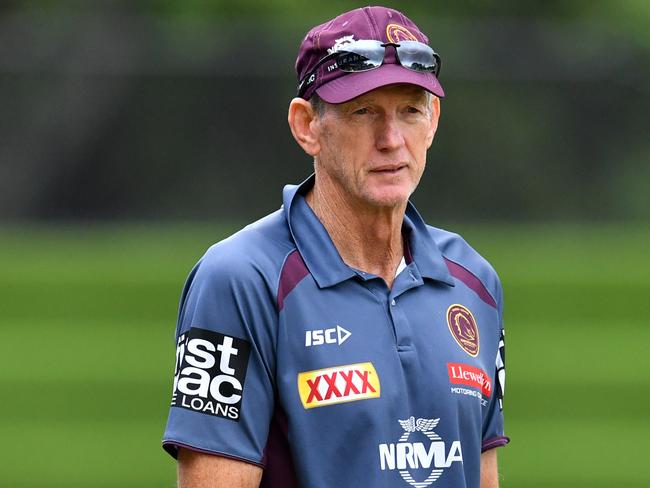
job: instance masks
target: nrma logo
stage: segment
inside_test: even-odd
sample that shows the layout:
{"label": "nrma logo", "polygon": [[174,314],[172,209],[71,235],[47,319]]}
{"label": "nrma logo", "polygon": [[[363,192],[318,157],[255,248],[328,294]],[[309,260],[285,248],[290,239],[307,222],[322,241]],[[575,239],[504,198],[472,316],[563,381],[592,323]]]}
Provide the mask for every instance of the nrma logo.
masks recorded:
{"label": "nrma logo", "polygon": [[449,447],[434,430],[441,419],[415,419],[412,415],[408,420],[398,420],[404,431],[397,443],[379,444],[380,469],[390,471],[397,470],[404,481],[415,488],[424,488],[432,484],[443,474],[444,470],[456,462],[463,462],[461,446],[460,441],[453,441]]}

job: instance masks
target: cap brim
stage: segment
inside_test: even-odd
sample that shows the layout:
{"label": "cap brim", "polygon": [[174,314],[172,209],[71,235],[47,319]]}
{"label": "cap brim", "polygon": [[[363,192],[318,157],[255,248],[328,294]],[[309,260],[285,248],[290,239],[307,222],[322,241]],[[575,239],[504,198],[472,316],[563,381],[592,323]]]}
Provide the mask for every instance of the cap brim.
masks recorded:
{"label": "cap brim", "polygon": [[384,64],[378,68],[364,72],[352,73],[341,76],[323,85],[316,89],[317,94],[326,102],[334,104],[347,102],[361,95],[377,88],[389,85],[403,83],[419,86],[439,97],[444,97],[444,92],[436,77],[431,73],[422,73],[407,69],[397,64]]}

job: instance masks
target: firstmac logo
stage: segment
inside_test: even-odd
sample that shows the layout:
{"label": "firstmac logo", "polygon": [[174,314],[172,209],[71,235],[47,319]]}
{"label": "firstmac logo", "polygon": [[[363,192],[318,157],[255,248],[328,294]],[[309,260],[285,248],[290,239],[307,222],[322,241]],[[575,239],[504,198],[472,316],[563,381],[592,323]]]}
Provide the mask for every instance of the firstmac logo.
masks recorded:
{"label": "firstmac logo", "polygon": [[172,401],[171,406],[238,421],[240,417],[245,378],[250,352],[250,343],[245,340],[210,330],[193,327],[178,338]]}
{"label": "firstmac logo", "polygon": [[371,362],[340,366],[300,373],[298,377],[298,386],[299,394],[303,407],[307,409],[335,404],[380,397],[380,381],[375,369]]}

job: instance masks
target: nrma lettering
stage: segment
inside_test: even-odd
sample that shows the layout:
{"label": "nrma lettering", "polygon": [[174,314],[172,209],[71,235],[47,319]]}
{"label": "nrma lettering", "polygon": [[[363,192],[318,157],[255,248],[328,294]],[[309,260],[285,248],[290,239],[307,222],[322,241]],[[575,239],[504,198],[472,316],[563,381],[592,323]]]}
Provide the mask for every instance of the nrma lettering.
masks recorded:
{"label": "nrma lettering", "polygon": [[432,467],[439,468],[449,468],[453,462],[462,461],[462,453],[460,441],[453,441],[448,451],[444,441],[433,441],[428,446],[421,442],[414,443],[402,442],[379,445],[380,463],[382,470],[392,470],[417,469],[424,468],[428,469]]}
{"label": "nrma lettering", "polygon": [[172,406],[239,421],[243,388],[250,350],[250,345],[247,341],[208,330],[192,327],[189,331],[179,337],[176,354],[176,364],[172,400]]}
{"label": "nrma lettering", "polygon": [[379,457],[381,470],[389,472],[397,470],[403,481],[416,488],[424,488],[430,485],[443,475],[444,471],[454,464],[463,462],[461,443],[457,440],[452,441],[449,446],[434,430],[441,419],[416,418],[412,416],[405,420],[397,420],[404,431],[396,443],[387,443],[379,444]]}

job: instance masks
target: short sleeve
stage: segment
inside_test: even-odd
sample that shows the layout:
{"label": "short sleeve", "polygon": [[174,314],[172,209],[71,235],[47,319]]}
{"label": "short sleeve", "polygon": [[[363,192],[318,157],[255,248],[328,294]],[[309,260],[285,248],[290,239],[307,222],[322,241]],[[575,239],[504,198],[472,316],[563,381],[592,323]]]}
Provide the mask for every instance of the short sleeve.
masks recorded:
{"label": "short sleeve", "polygon": [[490,398],[483,424],[483,429],[482,452],[497,447],[507,444],[510,440],[504,433],[503,401],[505,389],[505,333],[503,323],[503,302],[502,289],[500,284],[497,280],[497,297],[498,317],[499,321],[498,326],[498,335],[499,333],[498,345],[495,356],[494,370],[492,376],[496,385],[494,389],[495,393]]}
{"label": "short sleeve", "polygon": [[176,354],[171,405],[163,440],[164,449],[176,458],[179,446],[221,455],[261,465],[274,405],[274,324],[278,317],[272,291],[263,274],[254,264],[226,246],[215,245],[211,248],[193,270],[186,283],[182,294],[176,331]]}

